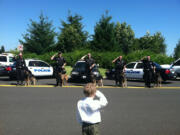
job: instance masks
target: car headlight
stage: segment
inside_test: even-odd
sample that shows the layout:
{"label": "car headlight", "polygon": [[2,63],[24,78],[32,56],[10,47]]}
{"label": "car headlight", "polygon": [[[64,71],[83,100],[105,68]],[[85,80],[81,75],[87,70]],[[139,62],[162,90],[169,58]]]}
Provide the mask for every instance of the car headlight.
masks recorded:
{"label": "car headlight", "polygon": [[72,72],[72,75],[79,75],[79,72],[74,72],[76,71]]}

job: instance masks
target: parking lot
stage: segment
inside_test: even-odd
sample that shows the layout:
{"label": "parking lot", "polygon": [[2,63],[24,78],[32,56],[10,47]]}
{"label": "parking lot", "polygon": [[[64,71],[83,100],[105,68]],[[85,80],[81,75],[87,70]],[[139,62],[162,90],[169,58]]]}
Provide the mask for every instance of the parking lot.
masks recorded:
{"label": "parking lot", "polygon": [[[79,125],[76,120],[76,104],[79,99],[83,97],[82,88],[66,88],[56,87],[52,88],[12,87],[0,87],[0,135],[71,135],[69,134],[77,135],[81,135],[81,129]],[[102,121],[100,130],[102,135],[110,135],[114,134],[123,135],[179,135],[180,131],[179,124],[180,126],[180,116],[179,118],[180,110],[180,90],[176,89],[150,89],[142,88],[144,89],[114,88],[99,88],[105,94],[107,98],[109,103],[107,107],[102,110]]]}
{"label": "parking lot", "polygon": [[[51,135],[49,134],[58,135],[68,135],[72,134],[77,135],[81,134],[81,128],[76,119],[76,103],[83,96],[82,87],[85,83],[81,82],[68,82],[67,87],[55,87],[56,81],[54,78],[45,78],[37,79],[37,86],[22,86],[16,87],[16,80],[11,80],[7,77],[0,77],[0,135]],[[169,80],[163,83],[161,88],[144,88],[144,82],[136,80],[128,80],[128,88],[124,88],[116,87],[114,80],[103,79],[104,87],[98,88],[107,96],[109,104],[102,112],[101,134],[106,135],[115,134],[113,133],[127,135],[131,134],[136,135],[180,135],[180,116],[179,118],[180,111],[179,107],[180,105],[180,80]]]}

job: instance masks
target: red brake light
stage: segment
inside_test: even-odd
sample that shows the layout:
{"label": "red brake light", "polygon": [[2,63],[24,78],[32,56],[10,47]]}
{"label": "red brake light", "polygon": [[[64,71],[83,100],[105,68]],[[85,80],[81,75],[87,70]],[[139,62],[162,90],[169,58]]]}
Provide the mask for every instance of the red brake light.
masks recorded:
{"label": "red brake light", "polygon": [[13,69],[10,67],[6,67],[6,71],[11,71]]}
{"label": "red brake light", "polygon": [[170,74],[170,70],[167,69],[165,72],[165,74]]}

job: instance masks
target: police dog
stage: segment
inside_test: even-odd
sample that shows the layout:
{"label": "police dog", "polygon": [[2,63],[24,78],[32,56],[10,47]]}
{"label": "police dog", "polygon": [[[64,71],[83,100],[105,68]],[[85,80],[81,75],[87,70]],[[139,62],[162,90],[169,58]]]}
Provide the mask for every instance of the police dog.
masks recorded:
{"label": "police dog", "polygon": [[32,73],[31,74],[31,70],[30,72],[27,68],[25,71],[25,86],[34,85],[36,85],[37,80],[36,79]]}
{"label": "police dog", "polygon": [[97,76],[93,77],[93,81],[94,85],[96,85],[98,88],[100,86],[101,87],[105,86],[103,84],[103,79],[102,75]]}
{"label": "police dog", "polygon": [[127,86],[127,80],[124,72],[121,72],[120,77],[121,75],[121,83],[123,88],[126,88]]}
{"label": "police dog", "polygon": [[115,79],[116,83],[116,85],[117,87],[119,83],[119,86],[124,88],[127,87],[127,80],[124,72],[120,71],[122,72],[117,72],[116,75],[116,81]]}
{"label": "police dog", "polygon": [[63,73],[58,73],[58,74],[62,81],[62,86],[66,86],[68,81],[68,75],[64,73],[66,72],[61,72]]}
{"label": "police dog", "polygon": [[154,87],[161,87],[162,85],[162,78],[160,72],[155,72],[154,75]]}

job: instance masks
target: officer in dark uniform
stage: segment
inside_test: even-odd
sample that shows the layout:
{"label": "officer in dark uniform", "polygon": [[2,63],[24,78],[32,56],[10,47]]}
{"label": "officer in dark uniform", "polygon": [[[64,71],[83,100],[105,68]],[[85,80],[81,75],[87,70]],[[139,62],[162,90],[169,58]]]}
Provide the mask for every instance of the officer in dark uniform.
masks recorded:
{"label": "officer in dark uniform", "polygon": [[89,81],[93,82],[93,79],[95,79],[92,73],[92,69],[94,68],[95,64],[95,60],[91,57],[91,53],[88,53],[88,54],[82,57],[81,60],[85,60],[86,62],[86,67],[88,75]]}
{"label": "officer in dark uniform", "polygon": [[[17,75],[16,73],[17,77],[17,85],[23,85],[24,77],[24,73],[26,66],[24,58],[23,60],[22,52],[20,52],[18,57],[16,59],[16,71]],[[21,80],[21,84],[20,82]]]}
{"label": "officer in dark uniform", "polygon": [[145,87],[149,87],[150,88],[151,87],[151,83],[153,75],[155,71],[155,66],[153,62],[153,61],[150,60],[150,56],[147,56],[141,59],[141,60],[143,63],[144,79],[145,81]]}
{"label": "officer in dark uniform", "polygon": [[65,68],[66,64],[66,60],[62,57],[62,52],[59,52],[57,57],[56,55],[58,54],[56,54],[51,57],[51,61],[52,60],[56,61],[55,71],[56,79],[56,86],[60,85],[61,87],[62,85],[62,83],[61,74],[65,74],[66,73]]}
{"label": "officer in dark uniform", "polygon": [[120,87],[121,85],[122,87],[122,78],[123,76],[122,75],[125,71],[125,65],[126,65],[124,61],[122,60],[122,56],[118,56],[117,58],[112,61],[112,63],[115,63],[115,82],[117,86],[119,82]]}

